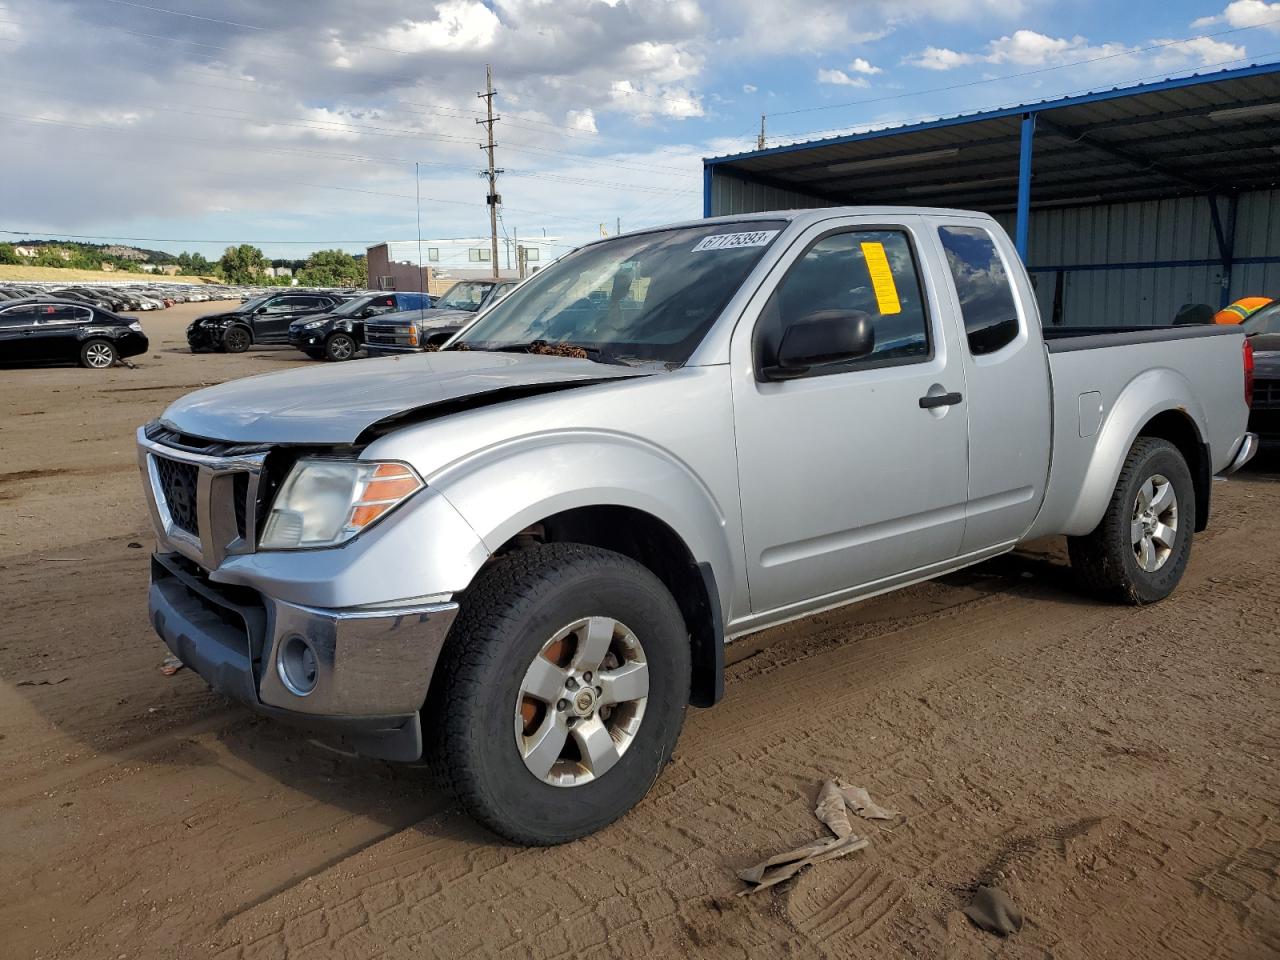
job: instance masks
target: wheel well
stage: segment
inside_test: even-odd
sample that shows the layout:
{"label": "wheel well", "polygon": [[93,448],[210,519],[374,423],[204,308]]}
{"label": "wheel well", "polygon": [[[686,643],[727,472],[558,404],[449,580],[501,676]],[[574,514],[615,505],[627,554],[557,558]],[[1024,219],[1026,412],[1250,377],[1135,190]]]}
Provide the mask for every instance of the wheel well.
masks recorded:
{"label": "wheel well", "polygon": [[572,509],[548,517],[522,530],[494,553],[495,557],[538,543],[567,542],[591,545],[626,555],[649,569],[670,590],[685,620],[690,635],[692,663],[691,704],[704,708],[717,702],[723,693],[723,630],[718,592],[709,564],[699,564],[678,534],[666,522],[635,508],[602,505]]}
{"label": "wheel well", "polygon": [[252,343],[255,339],[254,332],[252,326],[239,320],[230,324],[227,329],[229,331],[232,329],[239,328],[245,331],[248,335]]}
{"label": "wheel well", "polygon": [[1203,442],[1195,423],[1188,415],[1180,410],[1167,410],[1157,415],[1145,424],[1138,435],[1163,439],[1174,445],[1184,457],[1191,473],[1196,502],[1195,531],[1203,531],[1208,523],[1212,478],[1211,458],[1207,445]]}

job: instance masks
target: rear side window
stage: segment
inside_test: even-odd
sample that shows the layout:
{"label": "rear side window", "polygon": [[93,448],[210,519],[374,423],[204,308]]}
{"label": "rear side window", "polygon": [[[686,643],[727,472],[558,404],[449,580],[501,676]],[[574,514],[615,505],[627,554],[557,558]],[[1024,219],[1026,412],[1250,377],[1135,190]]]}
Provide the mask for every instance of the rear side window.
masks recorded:
{"label": "rear side window", "polygon": [[823,374],[854,368],[924,361],[931,355],[926,312],[912,247],[906,233],[889,230],[861,230],[830,235],[816,241],[790,269],[762,314],[756,330],[757,357],[774,354],[787,328],[817,312],[835,310],[866,312],[873,319],[876,346],[872,354],[853,363],[819,371]]}
{"label": "rear side window", "polygon": [[938,229],[958,297],[970,351],[975,355],[994,353],[1017,338],[1020,323],[1010,281],[991,235],[983,227],[945,226]]}

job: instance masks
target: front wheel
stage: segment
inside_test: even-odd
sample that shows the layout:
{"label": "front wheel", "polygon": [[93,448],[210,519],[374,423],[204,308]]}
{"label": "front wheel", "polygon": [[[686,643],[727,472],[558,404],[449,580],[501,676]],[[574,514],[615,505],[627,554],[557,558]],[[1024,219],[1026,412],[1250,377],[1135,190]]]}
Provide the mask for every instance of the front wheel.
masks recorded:
{"label": "front wheel", "polygon": [[81,366],[94,369],[105,369],[114,365],[117,361],[118,357],[116,349],[108,340],[94,339],[86,342],[81,348],[79,358]]}
{"label": "front wheel", "polygon": [[353,337],[348,334],[339,332],[332,335],[325,341],[325,358],[330,361],[339,362],[351,359],[359,348]]}
{"label": "front wheel", "polygon": [[688,630],[671,594],[649,570],[624,555],[576,544],[553,544],[515,552],[492,565],[467,592],[445,648],[426,710],[426,728],[435,739],[429,748],[433,769],[468,812],[495,832],[520,844],[555,845],[592,833],[620,817],[643,798],[672,754],[691,690]]}
{"label": "front wheel", "polygon": [[1104,517],[1092,532],[1084,536],[1067,538],[1071,566],[1082,583],[1094,592],[1136,605],[1158,602],[1173,593],[1189,562],[1196,512],[1195,493],[1190,471],[1180,451],[1166,440],[1140,436],[1129,452]]}
{"label": "front wheel", "polygon": [[233,353],[241,353],[247,351],[253,343],[252,333],[244,326],[236,325],[229,328],[225,333],[223,339],[223,346],[226,352]]}

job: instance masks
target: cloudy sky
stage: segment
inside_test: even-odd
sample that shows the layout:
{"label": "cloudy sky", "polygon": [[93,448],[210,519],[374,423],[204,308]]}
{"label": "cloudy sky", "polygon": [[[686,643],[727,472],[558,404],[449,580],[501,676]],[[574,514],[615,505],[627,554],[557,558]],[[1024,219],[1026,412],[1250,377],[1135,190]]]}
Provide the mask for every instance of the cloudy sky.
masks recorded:
{"label": "cloudy sky", "polygon": [[416,236],[415,161],[424,237],[487,235],[479,126],[485,63],[495,69],[504,232],[582,241],[621,221],[623,230],[701,215],[701,157],[749,149],[767,113],[770,144],[1055,96],[1174,74],[1280,59],[1280,1],[1117,3],[1111,0],[522,0],[0,0],[0,230],[147,240],[148,246],[218,255],[229,241],[254,241],[274,257],[302,257],[313,248],[360,250],[369,243]]}

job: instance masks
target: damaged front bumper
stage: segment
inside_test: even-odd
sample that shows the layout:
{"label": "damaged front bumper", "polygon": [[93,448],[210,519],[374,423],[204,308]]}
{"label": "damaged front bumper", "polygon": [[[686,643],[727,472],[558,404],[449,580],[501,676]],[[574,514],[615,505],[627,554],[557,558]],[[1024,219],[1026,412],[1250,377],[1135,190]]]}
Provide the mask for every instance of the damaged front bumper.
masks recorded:
{"label": "damaged front bumper", "polygon": [[214,689],[262,714],[309,728],[365,756],[412,762],[422,756],[422,730],[419,716],[439,654],[458,609],[457,603],[444,602],[394,607],[319,608],[279,601],[250,588],[214,583],[194,563],[176,553],[153,554],[149,606],[150,620],[170,650]]}

